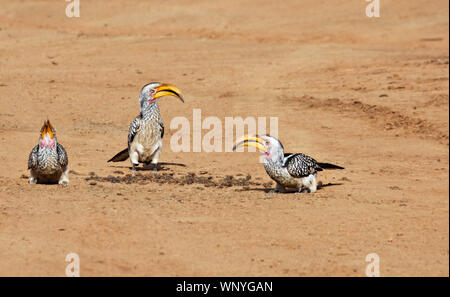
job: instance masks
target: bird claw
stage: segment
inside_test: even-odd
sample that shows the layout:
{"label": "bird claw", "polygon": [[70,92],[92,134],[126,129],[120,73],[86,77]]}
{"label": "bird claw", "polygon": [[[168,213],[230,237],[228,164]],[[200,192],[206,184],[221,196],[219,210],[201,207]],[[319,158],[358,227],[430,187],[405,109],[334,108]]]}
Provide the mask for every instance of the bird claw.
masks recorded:
{"label": "bird claw", "polygon": [[301,194],[305,193],[305,189],[302,187],[300,187],[296,192],[297,194]]}
{"label": "bird claw", "polygon": [[159,166],[155,165],[152,171],[152,174],[156,176],[157,174],[158,176],[158,167]]}
{"label": "bird claw", "polygon": [[158,166],[159,168],[158,164],[153,164],[152,174],[153,173],[155,175],[159,174],[158,173]]}
{"label": "bird claw", "polygon": [[137,174],[137,166],[139,165],[132,164],[131,172],[133,175]]}
{"label": "bird claw", "polygon": [[268,190],[270,191],[266,192],[266,196],[269,196],[270,195],[279,193],[279,191],[275,189],[271,189],[273,190]]}

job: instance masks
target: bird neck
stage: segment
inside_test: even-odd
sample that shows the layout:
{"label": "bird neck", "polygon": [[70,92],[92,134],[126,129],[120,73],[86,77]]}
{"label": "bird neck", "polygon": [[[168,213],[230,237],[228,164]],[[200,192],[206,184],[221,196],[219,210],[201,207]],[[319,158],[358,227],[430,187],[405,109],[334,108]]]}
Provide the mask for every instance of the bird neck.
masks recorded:
{"label": "bird neck", "polygon": [[283,150],[277,150],[274,152],[268,152],[264,153],[264,162],[271,165],[272,166],[282,166],[283,162],[284,152]]}
{"label": "bird neck", "polygon": [[56,152],[57,150],[57,144],[55,140],[54,145],[45,144],[47,145],[42,145],[42,143],[40,143],[39,148],[39,152],[45,154],[50,152],[51,153]]}
{"label": "bird neck", "polygon": [[141,108],[141,115],[144,117],[156,111],[159,111],[159,108],[156,102],[154,103],[150,103],[144,104]]}
{"label": "bird neck", "polygon": [[44,136],[44,138],[39,137],[39,145],[41,149],[51,150],[55,149],[56,151],[57,142],[56,137],[55,135],[52,139],[48,134]]}

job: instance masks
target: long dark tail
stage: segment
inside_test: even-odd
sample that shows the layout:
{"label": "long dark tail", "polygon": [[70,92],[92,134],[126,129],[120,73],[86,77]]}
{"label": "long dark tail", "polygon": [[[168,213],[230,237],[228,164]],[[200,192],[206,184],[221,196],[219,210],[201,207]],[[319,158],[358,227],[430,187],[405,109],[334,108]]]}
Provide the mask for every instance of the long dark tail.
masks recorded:
{"label": "long dark tail", "polygon": [[319,166],[324,169],[345,169],[345,168],[334,164],[328,163],[318,163]]}
{"label": "long dark tail", "polygon": [[129,157],[129,155],[128,148],[125,149],[118,153],[113,157],[109,160],[106,162],[119,162],[127,160]]}

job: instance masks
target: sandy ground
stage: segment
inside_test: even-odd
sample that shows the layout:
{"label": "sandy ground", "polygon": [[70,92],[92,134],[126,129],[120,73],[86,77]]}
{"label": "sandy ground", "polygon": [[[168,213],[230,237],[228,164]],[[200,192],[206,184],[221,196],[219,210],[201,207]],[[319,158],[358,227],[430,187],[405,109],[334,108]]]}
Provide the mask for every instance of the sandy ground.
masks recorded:
{"label": "sandy ground", "polygon": [[[81,18],[66,18],[64,1],[0,1],[0,8],[0,256],[0,276],[65,276],[66,254],[76,252],[81,258],[81,275],[127,276],[365,276],[366,255],[374,252],[380,256],[381,276],[449,276],[449,92],[448,1],[382,1],[381,18],[371,20],[364,15],[366,1],[273,1],[94,1],[81,1]],[[176,153],[170,150],[170,139],[177,130],[168,127],[175,116],[185,116],[192,122],[193,108],[201,108],[203,117],[279,117],[279,136],[288,152],[304,152],[319,160],[343,165],[344,171],[326,171],[318,177],[326,186],[314,194],[270,194],[270,182],[256,153]],[[130,163],[106,163],[107,159],[126,146],[128,126],[138,112],[137,99],[141,86],[150,81],[172,82],[184,92],[185,105],[173,98],[160,100],[160,110],[167,126],[160,175],[156,178],[147,170],[130,179]],[[36,145],[42,123],[49,116],[58,132],[58,139],[68,150],[71,173],[69,187],[28,184],[27,158],[32,147]]]}

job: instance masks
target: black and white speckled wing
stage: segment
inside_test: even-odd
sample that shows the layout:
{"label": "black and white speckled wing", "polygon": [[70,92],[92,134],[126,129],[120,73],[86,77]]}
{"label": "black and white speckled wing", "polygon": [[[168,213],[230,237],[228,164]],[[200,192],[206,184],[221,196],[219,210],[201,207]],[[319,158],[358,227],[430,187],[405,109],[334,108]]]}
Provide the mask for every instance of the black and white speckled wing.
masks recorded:
{"label": "black and white speckled wing", "polygon": [[322,170],[316,161],[312,158],[304,154],[298,153],[300,154],[285,154],[284,162],[284,166],[287,170],[290,175],[297,178],[304,177]]}
{"label": "black and white speckled wing", "polygon": [[61,167],[66,167],[68,164],[68,156],[64,148],[61,144],[57,143],[57,149],[58,159],[58,163],[59,163]]}
{"label": "black and white speckled wing", "polygon": [[32,150],[30,153],[28,163],[28,169],[32,169],[37,167],[38,161],[38,155],[39,145],[36,145]]}
{"label": "black and white speckled wing", "polygon": [[140,115],[136,117],[131,124],[129,129],[128,140],[128,146],[131,144],[136,134],[140,127],[141,123],[141,115]]}

